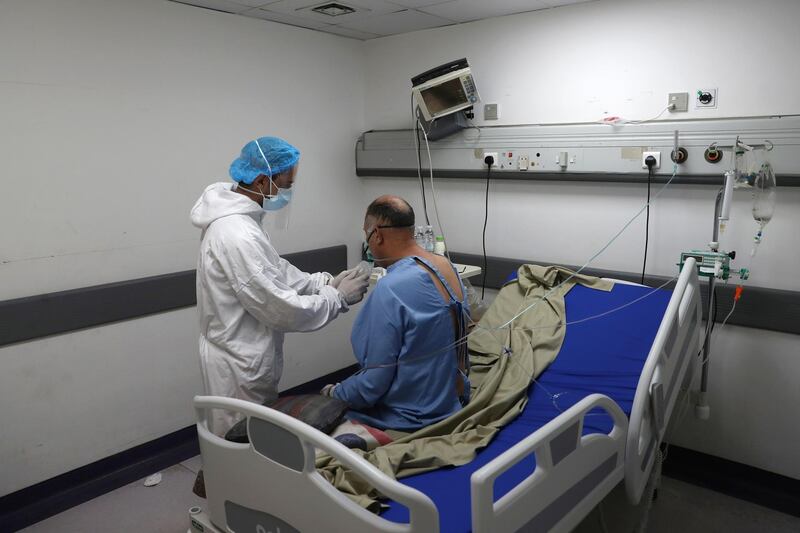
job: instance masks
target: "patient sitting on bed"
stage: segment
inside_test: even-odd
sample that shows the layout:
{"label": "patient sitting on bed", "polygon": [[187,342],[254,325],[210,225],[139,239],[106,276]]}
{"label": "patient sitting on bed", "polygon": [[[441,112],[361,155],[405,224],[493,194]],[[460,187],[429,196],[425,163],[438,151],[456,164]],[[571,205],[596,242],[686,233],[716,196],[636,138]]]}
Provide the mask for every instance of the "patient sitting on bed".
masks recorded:
{"label": "patient sitting on bed", "polygon": [[415,221],[413,209],[404,199],[393,196],[381,196],[368,207],[364,224],[366,240],[377,265],[387,268],[388,272],[377,284],[357,316],[351,335],[351,343],[361,370],[335,386],[326,386],[322,392],[348,402],[351,408],[347,417],[380,429],[413,431],[446,418],[459,410],[468,399],[469,383],[466,377],[467,355],[465,343],[455,346],[454,341],[463,337],[469,310],[460,278],[447,258],[427,252],[416,244],[413,234]]}

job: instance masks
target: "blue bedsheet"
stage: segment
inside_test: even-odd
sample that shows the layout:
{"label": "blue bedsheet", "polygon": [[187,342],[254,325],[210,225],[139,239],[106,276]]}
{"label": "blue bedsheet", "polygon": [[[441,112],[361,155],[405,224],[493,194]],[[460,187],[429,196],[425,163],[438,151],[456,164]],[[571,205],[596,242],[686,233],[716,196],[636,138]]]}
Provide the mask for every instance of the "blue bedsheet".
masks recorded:
{"label": "blue bedsheet", "polygon": [[[557,358],[529,389],[529,401],[523,413],[498,433],[489,446],[479,452],[475,460],[465,466],[445,468],[401,479],[402,483],[415,488],[428,495],[438,507],[442,532],[471,532],[470,486],[469,481],[472,473],[591,393],[602,393],[616,401],[629,417],[640,374],[672,292],[661,289],[647,298],[624,309],[601,318],[567,326],[564,342]],[[596,291],[579,285],[574,287],[566,297],[567,322],[599,314],[641,297],[653,289],[617,283],[611,292]],[[535,469],[535,459],[530,457],[500,476],[495,482],[495,500],[506,493]],[[584,434],[610,431],[613,424],[607,414],[591,413],[585,420]],[[391,521],[408,522],[408,509],[390,501],[390,508],[381,515]]]}

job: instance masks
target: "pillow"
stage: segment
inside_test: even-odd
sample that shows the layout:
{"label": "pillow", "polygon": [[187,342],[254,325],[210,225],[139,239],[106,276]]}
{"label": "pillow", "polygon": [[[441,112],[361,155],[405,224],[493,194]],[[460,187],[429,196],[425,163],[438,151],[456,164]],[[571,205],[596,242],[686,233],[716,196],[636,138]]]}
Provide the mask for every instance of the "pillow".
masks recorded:
{"label": "pillow", "polygon": [[387,444],[393,442],[393,438],[383,431],[358,421],[354,420],[346,420],[334,429],[331,436],[335,439],[347,447],[353,449],[360,449],[366,452]]}
{"label": "pillow", "polygon": [[[342,420],[348,408],[348,404],[340,399],[316,394],[286,396],[264,405],[293,417],[327,434],[334,430]],[[245,443],[249,442],[246,425],[246,418],[233,426],[225,435],[225,439],[232,442]]]}

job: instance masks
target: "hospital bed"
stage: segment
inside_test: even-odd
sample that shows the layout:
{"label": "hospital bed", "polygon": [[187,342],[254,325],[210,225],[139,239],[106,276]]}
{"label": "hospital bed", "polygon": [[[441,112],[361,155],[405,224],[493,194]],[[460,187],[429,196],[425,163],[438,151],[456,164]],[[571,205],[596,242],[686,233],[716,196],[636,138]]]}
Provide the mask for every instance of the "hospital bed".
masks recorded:
{"label": "hospital bed", "polygon": [[[191,531],[203,533],[221,531],[272,533],[331,531],[351,532],[522,531],[570,531],[621,482],[632,505],[641,501],[668,424],[696,366],[700,340],[701,309],[697,273],[691,258],[685,265],[672,292],[658,291],[630,305],[653,289],[618,282],[610,293],[575,286],[566,297],[567,320],[569,324],[559,356],[530,388],[528,405],[520,416],[498,432],[493,440],[471,463],[396,480],[389,477],[332,438],[284,414],[255,404],[220,397],[195,397],[208,507],[190,509]],[[363,509],[329,484],[315,470],[316,449],[330,454],[389,498],[389,509],[379,516]],[[206,422],[210,408],[234,410],[247,417],[251,444],[231,443],[209,433]],[[579,319],[620,307],[618,311],[582,323]]]}

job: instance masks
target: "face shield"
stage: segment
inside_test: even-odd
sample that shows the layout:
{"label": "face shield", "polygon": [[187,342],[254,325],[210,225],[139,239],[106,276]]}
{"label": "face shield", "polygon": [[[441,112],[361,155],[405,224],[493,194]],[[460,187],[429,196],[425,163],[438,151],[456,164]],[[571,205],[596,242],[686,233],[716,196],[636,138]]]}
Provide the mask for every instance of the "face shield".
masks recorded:
{"label": "face shield", "polygon": [[291,218],[292,204],[288,203],[282,208],[275,210],[265,210],[267,211],[262,221],[265,228],[269,231],[276,231],[274,230],[284,231],[288,230]]}

